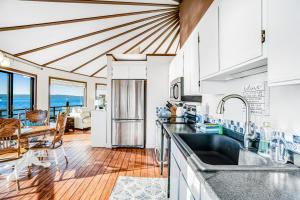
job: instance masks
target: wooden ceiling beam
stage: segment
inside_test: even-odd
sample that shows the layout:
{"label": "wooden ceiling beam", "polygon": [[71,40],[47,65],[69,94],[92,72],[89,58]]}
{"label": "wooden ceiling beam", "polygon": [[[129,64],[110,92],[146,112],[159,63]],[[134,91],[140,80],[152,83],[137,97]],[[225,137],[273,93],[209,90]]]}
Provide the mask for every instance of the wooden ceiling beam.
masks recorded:
{"label": "wooden ceiling beam", "polygon": [[71,72],[74,72],[90,63],[98,59],[114,50],[135,39],[143,35],[152,30],[161,25],[161,23],[160,23],[158,24],[157,24],[136,35],[132,37],[118,45],[108,50],[101,54],[86,62],[72,70]]}
{"label": "wooden ceiling beam", "polygon": [[46,27],[51,26],[68,24],[81,22],[92,21],[103,19],[115,18],[119,17],[123,17],[128,16],[145,14],[162,12],[176,10],[178,10],[178,8],[168,8],[166,9],[159,9],[142,11],[132,12],[116,14],[100,16],[90,17],[84,18],[80,18],[68,20],[57,21],[40,23],[23,25],[17,26],[6,27],[2,27],[0,28],[0,32],[7,31],[19,30],[26,29],[41,27]]}
{"label": "wooden ceiling beam", "polygon": [[162,41],[154,51],[153,54],[156,54],[157,52],[163,45],[172,34],[178,27],[179,26],[179,22],[177,19],[176,23],[177,22],[170,32],[166,35]]}
{"label": "wooden ceiling beam", "polygon": [[43,2],[47,2],[66,3],[74,3],[93,4],[116,5],[135,6],[149,6],[166,7],[178,7],[178,4],[172,4],[154,3],[136,2],[131,2],[117,1],[99,0],[25,0],[28,1]]}
{"label": "wooden ceiling beam", "polygon": [[173,38],[165,52],[166,55],[167,53],[168,55],[169,51],[173,45],[176,39],[177,38],[178,38],[180,32],[180,28],[179,27]]}
{"label": "wooden ceiling beam", "polygon": [[70,38],[53,43],[25,51],[15,54],[15,56],[21,56],[39,51],[43,50],[60,45],[68,43],[74,41],[82,39],[106,32],[120,28],[121,28],[138,23],[146,21],[160,17],[164,16],[168,16],[177,12],[178,11],[170,11],[172,12],[168,12],[156,15],[149,17],[144,18],[126,23],[118,25],[100,30],[85,34]]}
{"label": "wooden ceiling beam", "polygon": [[[99,41],[88,46],[72,52],[60,57],[50,61],[42,65],[46,66],[54,63],[67,58],[71,56],[94,47],[109,41],[134,31],[145,27],[149,25],[153,24],[157,22],[162,21],[162,23],[166,22],[171,19],[175,15],[170,15],[166,20],[165,17],[165,16],[154,20],[136,27],[118,34],[100,41]],[[164,18],[165,20],[163,20]]]}
{"label": "wooden ceiling beam", "polygon": [[179,40],[176,48],[175,54],[177,54],[178,51],[180,46],[180,42]]}
{"label": "wooden ceiling beam", "polygon": [[95,76],[95,75],[103,70],[108,66],[106,65],[102,67],[91,75],[89,76],[91,77]]}
{"label": "wooden ceiling beam", "polygon": [[[173,26],[169,26],[168,29],[167,29],[161,33],[155,38],[152,40],[153,41],[149,43],[141,52],[141,53],[145,53],[145,51],[149,48],[158,40],[165,34],[165,31],[167,31]],[[178,22],[178,17],[177,20]]]}
{"label": "wooden ceiling beam", "polygon": [[[123,53],[126,54],[130,52],[131,50],[135,48],[139,45],[147,40],[162,29],[163,28],[165,27],[163,26],[157,29],[147,36],[142,39],[127,50]],[[176,21],[172,21],[174,22],[169,26],[170,27],[176,23]],[[167,26],[166,30],[168,30],[168,28]]]}
{"label": "wooden ceiling beam", "polygon": [[[12,57],[13,58],[17,59],[24,63],[34,66],[40,67],[42,71],[44,67],[45,68],[46,68],[59,71],[64,72],[70,73],[70,71],[65,70],[51,67],[45,66],[43,66],[35,62],[19,57],[15,56],[14,55],[10,53],[0,49],[0,51]],[[74,74],[81,75],[87,77],[91,77],[88,75],[75,72],[73,72]],[[96,77],[99,78],[105,78],[103,77]]]}

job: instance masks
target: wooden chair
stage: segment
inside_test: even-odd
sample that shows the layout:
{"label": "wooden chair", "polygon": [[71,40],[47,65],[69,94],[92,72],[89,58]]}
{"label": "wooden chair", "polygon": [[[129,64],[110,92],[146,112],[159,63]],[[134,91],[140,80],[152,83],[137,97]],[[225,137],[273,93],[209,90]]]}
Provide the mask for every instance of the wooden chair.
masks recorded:
{"label": "wooden chair", "polygon": [[49,124],[49,120],[48,111],[46,110],[33,110],[29,111],[25,111],[25,125],[30,126],[38,126],[47,125]]}
{"label": "wooden chair", "polygon": [[13,166],[14,170],[14,175],[16,180],[17,186],[17,190],[21,189],[20,188],[19,184],[18,169],[17,160],[21,158],[20,138],[21,128],[20,120],[16,119],[8,119],[0,118],[0,163],[5,163],[5,164]]}
{"label": "wooden chair", "polygon": [[58,113],[56,123],[56,130],[54,134],[54,135],[49,138],[45,138],[44,140],[35,142],[30,142],[30,149],[33,150],[45,150],[43,151],[51,150],[53,151],[56,165],[59,170],[59,164],[56,150],[60,148],[62,151],[66,161],[66,163],[68,163],[68,159],[64,149],[63,146],[63,138],[65,131],[66,122],[68,114],[69,113],[62,113],[64,114]]}
{"label": "wooden chair", "polygon": [[[49,120],[48,111],[46,110],[28,110],[30,111],[25,110],[25,117],[23,125],[28,126],[40,126],[47,125],[49,124]],[[27,148],[28,150],[29,146],[28,145],[30,141],[29,142],[28,138],[24,138],[20,140],[20,144],[22,148]],[[37,141],[40,140],[40,137],[34,137],[29,140],[33,140]],[[21,120],[20,114],[18,117]],[[42,139],[46,137],[45,134]],[[29,167],[29,171],[31,172],[31,170]]]}

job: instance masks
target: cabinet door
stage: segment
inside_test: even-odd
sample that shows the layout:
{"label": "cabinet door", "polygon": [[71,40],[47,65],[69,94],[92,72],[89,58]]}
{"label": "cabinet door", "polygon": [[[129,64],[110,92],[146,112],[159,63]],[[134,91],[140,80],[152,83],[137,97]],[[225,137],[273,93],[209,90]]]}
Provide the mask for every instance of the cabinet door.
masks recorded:
{"label": "cabinet door", "polygon": [[179,197],[180,200],[195,200],[192,194],[184,177],[181,173],[180,175],[180,180]]}
{"label": "cabinet door", "polygon": [[210,197],[208,192],[204,185],[205,184],[201,184],[201,200],[212,200],[212,198]]}
{"label": "cabinet door", "polygon": [[170,199],[173,200],[179,200],[179,194],[180,176],[180,171],[179,166],[178,166],[176,161],[173,155],[171,153],[171,157],[170,174]]}
{"label": "cabinet door", "polygon": [[201,20],[200,24],[199,25],[199,48],[200,74],[200,78],[208,76],[217,73],[219,70],[219,45],[218,43],[219,41],[218,36],[219,38],[218,30],[219,32],[218,23],[218,14],[219,16],[218,5],[216,1],[212,3],[212,4],[206,13]]}
{"label": "cabinet door", "polygon": [[124,65],[113,65],[112,68],[112,79],[128,79],[129,77],[128,70],[128,66]]}
{"label": "cabinet door", "polygon": [[185,50],[184,48],[183,59],[183,67],[184,83],[184,95],[190,95],[191,93],[191,87],[190,82],[191,84],[190,67],[191,69],[190,62],[190,53],[191,55],[189,48],[189,43],[187,43],[186,46]]}
{"label": "cabinet door", "polygon": [[147,77],[147,70],[146,65],[142,64],[135,64],[137,65],[133,64],[135,65],[131,65],[128,67],[129,79],[146,79]]}
{"label": "cabinet door", "polygon": [[300,17],[299,13],[300,7],[300,0],[288,0],[284,1],[276,0],[272,0],[269,2],[268,17],[268,29],[269,27],[268,36],[269,34],[268,60],[269,80],[271,84],[277,84],[281,82],[291,81],[294,83],[300,83],[300,59],[299,55],[300,49]]}
{"label": "cabinet door", "polygon": [[183,77],[184,75],[184,55],[182,51],[180,51],[176,57],[177,61],[175,62],[177,63],[176,66],[176,75],[177,79],[179,77]]}
{"label": "cabinet door", "polygon": [[220,55],[220,69],[227,69],[259,57],[263,55],[261,38],[262,22],[262,0],[221,0],[219,7],[219,21]]}
{"label": "cabinet door", "polygon": [[195,31],[192,36],[191,39],[189,49],[189,53],[190,53],[189,57],[190,61],[189,60],[190,68],[190,94],[193,95],[199,94],[200,90],[199,83],[200,79],[199,68],[199,58],[198,39],[198,33],[199,32]]}
{"label": "cabinet door", "polygon": [[169,83],[173,82],[171,81],[174,80],[176,78],[176,74],[177,62],[177,55],[172,61],[170,64],[169,69]]}

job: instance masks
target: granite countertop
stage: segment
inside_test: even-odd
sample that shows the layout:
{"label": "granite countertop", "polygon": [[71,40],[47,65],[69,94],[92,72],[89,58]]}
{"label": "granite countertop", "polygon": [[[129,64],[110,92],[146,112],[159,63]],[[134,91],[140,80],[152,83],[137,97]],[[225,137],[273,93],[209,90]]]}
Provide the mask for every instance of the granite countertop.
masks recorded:
{"label": "granite countertop", "polygon": [[[226,200],[278,200],[300,200],[300,169],[297,171],[282,172],[252,171],[226,171],[206,172],[197,170],[195,166],[187,159],[188,162],[198,177],[205,185],[209,193],[217,199]],[[188,125],[184,124],[163,124],[164,128],[170,136],[177,133],[198,133]]]}

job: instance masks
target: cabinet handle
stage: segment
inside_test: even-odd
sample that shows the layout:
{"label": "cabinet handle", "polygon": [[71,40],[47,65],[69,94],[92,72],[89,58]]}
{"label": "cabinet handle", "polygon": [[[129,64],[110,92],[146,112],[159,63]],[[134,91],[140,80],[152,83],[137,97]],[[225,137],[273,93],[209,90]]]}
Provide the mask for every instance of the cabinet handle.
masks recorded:
{"label": "cabinet handle", "polygon": [[266,38],[266,34],[265,30],[262,30],[261,33],[261,40],[262,44],[265,42]]}

